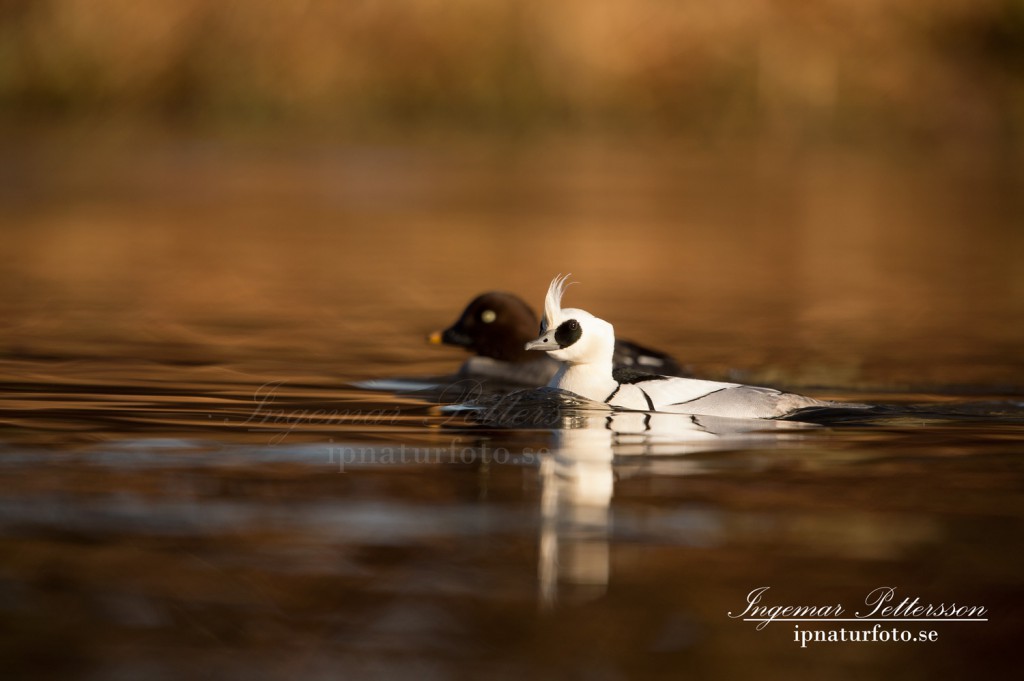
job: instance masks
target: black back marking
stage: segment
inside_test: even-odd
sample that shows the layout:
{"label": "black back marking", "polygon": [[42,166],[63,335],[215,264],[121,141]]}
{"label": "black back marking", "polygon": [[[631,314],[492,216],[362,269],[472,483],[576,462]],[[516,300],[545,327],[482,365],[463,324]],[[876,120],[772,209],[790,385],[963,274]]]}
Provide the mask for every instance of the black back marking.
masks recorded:
{"label": "black back marking", "polygon": [[655,407],[652,400],[648,394],[642,389],[639,389],[641,393],[644,397],[648,405],[650,411],[656,411]]}
{"label": "black back marking", "polygon": [[616,365],[630,367],[642,370],[675,376],[690,376],[689,372],[683,370],[674,358],[666,353],[626,340],[616,339],[613,361]]}
{"label": "black back marking", "polygon": [[616,387],[606,399],[605,397],[604,403],[609,403],[615,396],[618,392],[621,387],[621,384],[618,384]]}
{"label": "black back marking", "polygon": [[573,318],[559,325],[554,334],[555,341],[559,344],[560,348],[564,348],[570,346],[578,341],[582,334],[582,329],[578,321]]}
{"label": "black back marking", "polygon": [[720,388],[705,394],[691,399],[680,402],[672,403],[671,407],[674,406],[681,405],[691,403],[705,398],[716,393],[729,389],[727,388]]}
{"label": "black back marking", "polygon": [[633,384],[655,380],[664,380],[670,377],[643,371],[630,367],[615,367],[612,372],[613,379],[622,384]]}

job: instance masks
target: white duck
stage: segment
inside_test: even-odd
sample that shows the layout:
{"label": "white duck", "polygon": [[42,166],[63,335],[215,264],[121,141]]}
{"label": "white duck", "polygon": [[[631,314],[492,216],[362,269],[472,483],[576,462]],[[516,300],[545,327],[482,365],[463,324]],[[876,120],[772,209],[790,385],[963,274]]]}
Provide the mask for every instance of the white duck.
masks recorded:
{"label": "white duck", "polygon": [[615,342],[614,328],[611,324],[583,310],[561,307],[561,300],[568,283],[568,275],[552,279],[545,300],[545,311],[540,330],[540,337],[525,344],[525,349],[544,351],[562,364],[548,385],[612,407],[653,412],[668,412],[740,418],[781,418],[808,407],[832,407],[836,404],[768,388],[644,373],[629,369],[613,369],[612,359]]}

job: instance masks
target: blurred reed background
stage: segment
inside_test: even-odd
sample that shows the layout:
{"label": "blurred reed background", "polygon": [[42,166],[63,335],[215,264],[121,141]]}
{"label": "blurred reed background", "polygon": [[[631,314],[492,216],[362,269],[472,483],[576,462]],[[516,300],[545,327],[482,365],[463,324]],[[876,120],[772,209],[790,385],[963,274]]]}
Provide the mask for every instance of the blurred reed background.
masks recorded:
{"label": "blurred reed background", "polygon": [[420,0],[301,2],[176,0],[137,3],[126,0],[7,0],[0,5],[0,99],[7,117],[15,120],[70,119],[111,116],[167,123],[313,125],[331,129],[445,126],[490,129],[581,126],[610,130],[652,128],[704,138],[735,134],[836,139],[883,135],[1019,146],[1024,95],[1024,6],[1017,0],[762,2],[666,2],[662,0],[569,0],[553,3],[524,0]]}
{"label": "blurred reed background", "polygon": [[1017,0],[828,0],[821,2],[666,2],[662,0],[566,0],[555,3],[532,0],[248,1],[6,0],[0,4],[0,101],[8,121],[71,120],[112,117],[174,124],[312,126],[333,131],[448,127],[490,130],[549,128],[664,131],[704,139],[754,135],[783,139],[843,140],[880,137],[932,142],[962,141],[1019,148],[1024,100],[1024,4]]}
{"label": "blurred reed background", "polygon": [[831,0],[816,2],[613,0],[408,0],[339,2],[58,0],[0,1],[0,223],[0,282],[4,356],[75,358],[111,355],[220,361],[276,356],[287,366],[312,358],[344,377],[395,372],[394,363],[413,362],[417,371],[449,369],[461,355],[423,348],[422,334],[450,321],[472,295],[487,289],[510,289],[537,303],[550,276],[571,270],[583,283],[574,302],[616,321],[622,333],[665,346],[706,374],[794,385],[888,386],[984,386],[1005,391],[1024,384],[1022,137],[1024,118],[1024,3],[1017,0]]}

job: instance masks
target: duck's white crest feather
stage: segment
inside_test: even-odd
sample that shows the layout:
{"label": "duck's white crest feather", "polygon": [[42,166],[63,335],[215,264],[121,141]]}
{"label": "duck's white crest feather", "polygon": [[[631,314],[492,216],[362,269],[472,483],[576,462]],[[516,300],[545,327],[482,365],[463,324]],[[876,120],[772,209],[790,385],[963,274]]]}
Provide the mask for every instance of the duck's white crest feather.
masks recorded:
{"label": "duck's white crest feather", "polygon": [[551,281],[545,299],[545,319],[549,325],[554,324],[558,320],[561,309],[561,299],[567,287],[573,283],[568,281],[571,274],[562,275],[560,274]]}

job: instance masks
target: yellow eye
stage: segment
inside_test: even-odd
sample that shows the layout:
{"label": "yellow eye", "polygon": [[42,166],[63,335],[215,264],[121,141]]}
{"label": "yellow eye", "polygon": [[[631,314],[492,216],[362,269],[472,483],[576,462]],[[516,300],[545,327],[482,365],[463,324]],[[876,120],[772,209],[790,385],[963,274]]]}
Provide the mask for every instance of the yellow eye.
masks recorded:
{"label": "yellow eye", "polygon": [[495,311],[489,309],[482,312],[480,317],[482,322],[487,323],[491,323],[496,320],[497,315]]}

